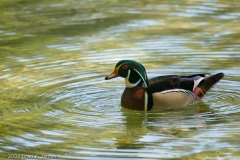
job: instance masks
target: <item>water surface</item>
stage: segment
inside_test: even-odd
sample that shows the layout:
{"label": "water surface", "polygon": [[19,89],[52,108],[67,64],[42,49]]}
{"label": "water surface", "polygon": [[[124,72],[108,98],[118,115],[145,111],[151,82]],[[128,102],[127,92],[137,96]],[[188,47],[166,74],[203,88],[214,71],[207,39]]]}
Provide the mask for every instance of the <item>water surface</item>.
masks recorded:
{"label": "water surface", "polygon": [[[36,1],[24,0],[12,1],[2,0],[0,7],[1,11],[0,22],[0,150],[3,158],[12,154],[56,156],[65,159],[102,159],[113,158],[158,159],[162,158],[201,159],[207,158],[236,159],[240,158],[240,88],[240,27],[240,4],[238,0],[227,1],[223,0],[206,2],[190,0],[186,1],[130,0],[125,1],[95,0],[68,0]],[[168,74],[187,74],[224,72],[226,76],[207,94],[203,101],[180,109],[162,112],[141,112],[122,109],[120,105],[120,98],[124,88],[124,80],[119,78],[105,82],[104,77],[112,72],[114,66],[120,59],[131,59],[141,62],[146,68],[149,77]]]}

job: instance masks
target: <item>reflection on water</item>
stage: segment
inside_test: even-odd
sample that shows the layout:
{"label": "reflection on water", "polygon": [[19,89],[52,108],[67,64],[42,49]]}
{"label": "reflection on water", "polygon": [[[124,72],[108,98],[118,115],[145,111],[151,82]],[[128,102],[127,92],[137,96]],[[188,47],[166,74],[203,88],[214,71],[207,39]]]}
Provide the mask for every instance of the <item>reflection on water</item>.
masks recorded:
{"label": "reflection on water", "polygon": [[[239,9],[240,3],[236,0],[229,2],[224,0],[207,2],[190,0],[186,1],[137,1],[133,0],[125,1],[84,1],[66,0],[46,2],[38,1],[10,1],[4,0],[0,5],[1,12],[0,19],[0,147],[0,153],[7,153],[51,155],[66,159],[115,158],[142,158],[147,159],[170,158],[192,159],[201,158],[227,158],[232,159],[240,157],[239,125],[240,101],[239,91],[240,81],[240,70]],[[117,79],[107,82],[103,79],[112,69],[116,62],[122,59],[133,59],[144,64],[150,77],[167,74],[178,74],[211,73],[224,72],[226,77],[211,90],[202,102],[191,105],[181,109],[162,112],[140,112],[122,109],[120,105],[120,98],[124,88],[124,83],[122,79]]]}

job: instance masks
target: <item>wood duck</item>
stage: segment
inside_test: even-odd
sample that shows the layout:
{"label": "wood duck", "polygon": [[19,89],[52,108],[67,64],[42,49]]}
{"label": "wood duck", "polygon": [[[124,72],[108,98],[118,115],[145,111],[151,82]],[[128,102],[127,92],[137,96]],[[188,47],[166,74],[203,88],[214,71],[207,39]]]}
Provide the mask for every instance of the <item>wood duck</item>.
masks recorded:
{"label": "wood duck", "polygon": [[197,101],[200,101],[211,87],[224,77],[224,73],[219,73],[207,78],[207,74],[198,74],[187,76],[172,75],[160,76],[150,79],[148,79],[145,68],[141,63],[131,60],[120,60],[116,65],[113,73],[105,77],[105,81],[119,76],[125,79],[125,83],[126,87],[122,95],[121,102],[122,107],[135,110],[162,110],[173,109],[183,107]]}

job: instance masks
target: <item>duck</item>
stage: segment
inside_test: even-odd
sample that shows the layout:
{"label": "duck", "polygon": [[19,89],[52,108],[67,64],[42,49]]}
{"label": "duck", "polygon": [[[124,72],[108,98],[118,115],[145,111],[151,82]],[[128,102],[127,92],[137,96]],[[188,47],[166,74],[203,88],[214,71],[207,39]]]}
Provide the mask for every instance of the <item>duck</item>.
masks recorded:
{"label": "duck", "polygon": [[156,110],[168,110],[180,108],[196,102],[201,101],[208,91],[213,86],[218,82],[224,77],[224,73],[218,73],[213,75],[209,77],[209,75],[204,73],[185,76],[186,75],[167,75],[159,76],[149,79],[146,72],[145,67],[140,63],[136,61],[132,60],[120,60],[115,66],[114,71],[109,75],[105,77],[105,80],[109,80],[117,77],[121,77],[125,79],[125,88],[122,95],[121,100],[121,106],[128,109],[135,110],[143,111]]}

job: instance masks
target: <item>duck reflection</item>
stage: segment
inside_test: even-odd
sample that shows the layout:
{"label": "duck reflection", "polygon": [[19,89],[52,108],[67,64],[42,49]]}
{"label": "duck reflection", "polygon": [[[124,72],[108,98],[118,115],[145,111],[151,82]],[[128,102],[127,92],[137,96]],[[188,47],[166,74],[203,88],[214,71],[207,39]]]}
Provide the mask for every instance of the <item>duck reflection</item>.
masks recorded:
{"label": "duck reflection", "polygon": [[142,112],[124,109],[124,107],[121,111],[126,118],[126,130],[122,134],[118,136],[115,144],[118,149],[137,149],[145,147],[150,142],[154,142],[154,138],[157,142],[158,140],[166,137],[169,138],[183,138],[188,137],[201,130],[206,128],[207,124],[206,118],[214,117],[214,112],[209,106],[202,102],[200,102],[193,105],[183,108],[175,110],[160,112]]}

